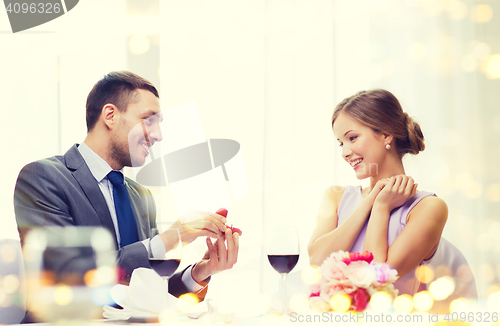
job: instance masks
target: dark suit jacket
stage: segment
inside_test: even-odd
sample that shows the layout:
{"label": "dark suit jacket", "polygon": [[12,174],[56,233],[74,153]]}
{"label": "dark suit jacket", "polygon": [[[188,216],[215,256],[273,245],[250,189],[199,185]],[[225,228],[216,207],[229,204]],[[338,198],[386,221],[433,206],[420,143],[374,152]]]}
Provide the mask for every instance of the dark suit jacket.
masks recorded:
{"label": "dark suit jacket", "polygon": [[[14,200],[16,219],[22,244],[28,231],[34,227],[53,226],[100,226],[106,228],[114,236],[117,253],[117,264],[125,273],[125,280],[129,279],[134,269],[140,267],[150,268],[147,251],[141,242],[134,243],[124,247],[119,248],[114,227],[108,207],[96,180],[91,173],[75,144],[68,150],[64,156],[55,156],[28,164],[21,170],[15,187]],[[146,239],[152,236],[151,232],[152,228],[156,228],[156,210],[154,201],[151,191],[132,180],[126,177],[125,182],[137,223],[140,240]],[[182,272],[173,275],[169,282],[169,292],[175,296],[189,292],[181,280]]]}

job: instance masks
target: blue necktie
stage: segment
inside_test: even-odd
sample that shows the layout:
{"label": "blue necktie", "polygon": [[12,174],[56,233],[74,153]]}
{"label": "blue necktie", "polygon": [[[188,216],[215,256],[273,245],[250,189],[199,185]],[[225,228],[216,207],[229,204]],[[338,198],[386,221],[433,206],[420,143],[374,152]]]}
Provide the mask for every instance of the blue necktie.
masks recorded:
{"label": "blue necktie", "polygon": [[124,178],[122,173],[114,171],[111,171],[107,176],[113,187],[113,196],[117,218],[120,237],[120,248],[138,241],[137,227],[130,201],[124,182]]}

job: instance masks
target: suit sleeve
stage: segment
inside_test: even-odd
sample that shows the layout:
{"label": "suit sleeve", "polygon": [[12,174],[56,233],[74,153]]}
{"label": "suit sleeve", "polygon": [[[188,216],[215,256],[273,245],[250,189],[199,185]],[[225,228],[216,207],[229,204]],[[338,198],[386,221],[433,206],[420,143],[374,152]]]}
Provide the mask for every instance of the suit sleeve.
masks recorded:
{"label": "suit sleeve", "polygon": [[[51,181],[61,177],[55,169],[50,169],[46,164],[35,162],[24,167],[19,174],[14,193],[14,205],[17,224],[21,242],[23,246],[27,235],[33,228],[51,226],[76,226],[70,214],[70,207],[68,206],[65,193],[58,183]],[[43,269],[53,272],[55,282],[67,282],[75,284],[83,284],[84,275],[88,270],[95,269],[95,256],[92,250],[88,248],[65,247],[48,247],[43,254]],[[62,237],[56,230],[50,230],[49,238]]]}
{"label": "suit sleeve", "polygon": [[[78,185],[70,182],[68,174],[53,166],[53,162],[45,160],[31,163],[25,166],[19,174],[14,193],[14,205],[16,218],[22,246],[30,229],[38,227],[59,226],[63,227],[70,226],[102,226],[98,218],[85,224],[76,218],[77,211],[81,212],[81,203],[69,194],[82,193]],[[87,255],[84,260],[80,252],[67,250],[63,252],[59,249],[47,255],[45,268],[49,269],[60,275],[77,272],[84,274],[87,270],[95,268],[93,256]],[[117,263],[120,270],[121,281],[127,283],[130,279],[133,270],[140,267],[151,268],[149,263],[147,250],[141,242],[137,242],[119,249],[116,253]],[[142,194],[148,211],[147,222],[150,230],[156,227],[156,207],[151,193],[144,187],[147,194]],[[171,287],[177,296],[190,292],[182,283],[182,272],[171,276]]]}
{"label": "suit sleeve", "polygon": [[[188,270],[190,266],[188,266],[181,272],[175,274],[169,278],[169,288],[168,286],[169,293],[176,297],[178,297],[186,293],[190,293],[192,289],[188,289],[182,280],[182,275]],[[203,301],[206,295],[208,287],[206,285],[208,284],[203,284],[204,287],[201,291],[194,293],[198,298],[199,302]]]}
{"label": "suit sleeve", "polygon": [[70,208],[64,190],[56,180],[61,177],[55,169],[50,169],[44,163],[34,162],[27,165],[21,170],[16,183],[14,194],[14,204],[16,219],[22,245],[23,244],[27,234],[32,228],[47,226],[75,226],[74,220],[70,213]]}

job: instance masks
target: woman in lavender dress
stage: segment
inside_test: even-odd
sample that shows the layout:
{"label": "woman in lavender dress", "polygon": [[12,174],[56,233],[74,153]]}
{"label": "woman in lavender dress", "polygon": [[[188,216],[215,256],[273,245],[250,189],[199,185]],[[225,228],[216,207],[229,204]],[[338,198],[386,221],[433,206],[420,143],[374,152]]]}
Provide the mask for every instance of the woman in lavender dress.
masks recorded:
{"label": "woman in lavender dress", "polygon": [[335,109],[332,120],[333,131],[342,149],[342,156],[352,167],[358,179],[370,178],[370,186],[363,189],[359,187],[343,187],[333,186],[324,193],[320,206],[317,222],[308,247],[311,265],[320,265],[330,253],[340,250],[355,252],[369,251],[373,253],[374,261],[386,263],[397,270],[400,278],[395,284],[400,293],[413,295],[426,287],[415,278],[415,269],[422,264],[445,265],[456,281],[456,292],[449,298],[464,297],[472,298],[477,297],[474,280],[457,278],[455,273],[468,264],[456,247],[441,237],[448,215],[447,204],[433,193],[417,190],[417,185],[411,177],[406,175],[402,160],[405,154],[417,154],[425,148],[423,134],[418,124],[402,110],[400,103],[392,93],[381,89],[363,91],[343,100]]}

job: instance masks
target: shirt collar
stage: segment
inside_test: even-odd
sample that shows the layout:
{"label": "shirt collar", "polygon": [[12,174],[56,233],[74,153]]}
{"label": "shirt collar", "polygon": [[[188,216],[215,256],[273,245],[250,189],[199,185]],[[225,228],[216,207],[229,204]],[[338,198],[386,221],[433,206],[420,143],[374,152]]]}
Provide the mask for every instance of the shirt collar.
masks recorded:
{"label": "shirt collar", "polygon": [[[113,170],[107,162],[96,153],[87,145],[83,143],[78,146],[78,149],[88,167],[89,167],[90,171],[97,181],[100,182],[107,176],[107,174]],[[122,170],[117,170],[122,173]]]}

